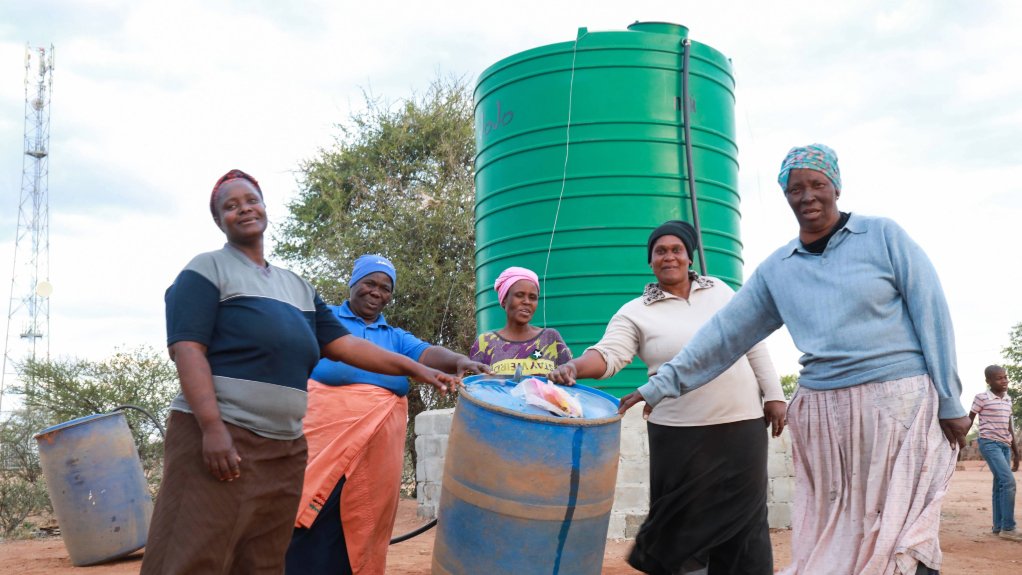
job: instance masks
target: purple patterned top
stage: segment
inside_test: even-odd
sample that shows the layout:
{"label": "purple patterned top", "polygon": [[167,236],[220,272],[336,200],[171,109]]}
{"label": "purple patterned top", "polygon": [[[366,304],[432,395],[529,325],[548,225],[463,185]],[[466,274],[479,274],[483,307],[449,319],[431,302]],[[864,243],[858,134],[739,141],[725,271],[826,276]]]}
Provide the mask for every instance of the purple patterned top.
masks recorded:
{"label": "purple patterned top", "polygon": [[571,352],[556,329],[548,328],[542,330],[537,336],[523,341],[510,341],[503,338],[495,331],[487,332],[480,335],[470,348],[469,357],[473,360],[488,364],[494,373],[500,375],[513,375],[517,367],[521,365],[523,374],[545,376],[556,367],[565,363],[572,359]]}

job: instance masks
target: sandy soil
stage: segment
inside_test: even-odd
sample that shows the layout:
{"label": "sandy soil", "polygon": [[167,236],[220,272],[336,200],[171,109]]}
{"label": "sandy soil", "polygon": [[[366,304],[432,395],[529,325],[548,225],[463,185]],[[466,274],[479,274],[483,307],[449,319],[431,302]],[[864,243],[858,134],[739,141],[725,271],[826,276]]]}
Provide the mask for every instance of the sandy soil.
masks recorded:
{"label": "sandy soil", "polygon": [[[964,468],[955,473],[950,493],[944,505],[941,540],[945,556],[944,574],[999,575],[1022,573],[1022,543],[1002,540],[988,534],[990,523],[990,474],[980,461],[962,463]],[[116,563],[85,568],[72,567],[60,538],[46,538],[24,541],[0,542],[0,574],[37,575],[95,574],[137,575],[141,562],[141,551]],[[425,575],[430,573],[430,560],[434,535],[431,531],[409,541],[392,546],[388,558],[388,575]],[[623,560],[630,546],[630,542],[607,542],[603,574],[618,575],[636,573]],[[777,530],[772,533],[776,565],[783,566],[790,560],[790,530]],[[401,503],[396,532],[403,533],[419,525],[420,521],[415,518],[415,501],[406,500]]]}

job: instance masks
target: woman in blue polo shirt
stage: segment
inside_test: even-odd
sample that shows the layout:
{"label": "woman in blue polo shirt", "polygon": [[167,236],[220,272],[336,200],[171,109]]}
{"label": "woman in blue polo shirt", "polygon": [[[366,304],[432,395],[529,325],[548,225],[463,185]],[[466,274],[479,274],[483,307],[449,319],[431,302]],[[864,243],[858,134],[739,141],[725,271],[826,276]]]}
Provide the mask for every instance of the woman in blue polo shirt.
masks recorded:
{"label": "woman in blue polo shirt", "polygon": [[[309,444],[309,457],[295,531],[287,556],[287,575],[349,574],[382,575],[385,571],[386,553],[394,523],[403,464],[409,382],[407,377],[375,374],[339,361],[321,360],[308,382],[309,406],[303,429]],[[488,367],[440,346],[435,346],[387,323],[381,311],[390,302],[396,283],[396,269],[386,257],[371,254],[357,258],[349,282],[349,298],[340,306],[328,306],[348,331],[381,347],[431,367],[454,373],[488,373]]]}

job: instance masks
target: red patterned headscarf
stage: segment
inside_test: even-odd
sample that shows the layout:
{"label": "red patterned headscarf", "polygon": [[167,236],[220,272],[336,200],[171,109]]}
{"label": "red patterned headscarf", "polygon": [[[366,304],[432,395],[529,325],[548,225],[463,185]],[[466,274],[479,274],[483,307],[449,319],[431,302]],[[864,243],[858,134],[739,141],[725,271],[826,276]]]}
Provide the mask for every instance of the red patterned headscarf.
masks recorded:
{"label": "red patterned headscarf", "polygon": [[232,180],[239,179],[244,179],[251,183],[262,198],[263,194],[259,185],[256,179],[250,175],[238,169],[232,169],[218,179],[212,190],[210,198],[210,211],[215,221],[218,216],[216,208],[216,199],[218,192],[222,185]]}

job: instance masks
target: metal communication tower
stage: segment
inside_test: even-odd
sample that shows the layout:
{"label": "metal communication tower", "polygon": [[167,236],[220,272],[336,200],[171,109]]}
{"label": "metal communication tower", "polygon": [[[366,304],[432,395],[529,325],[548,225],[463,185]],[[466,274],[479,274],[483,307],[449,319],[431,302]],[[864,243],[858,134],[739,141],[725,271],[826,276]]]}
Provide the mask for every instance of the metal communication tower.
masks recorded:
{"label": "metal communication tower", "polygon": [[[39,357],[49,358],[49,299],[52,289],[49,279],[49,239],[48,170],[50,119],[50,101],[54,64],[53,45],[48,48],[26,46],[25,104],[23,169],[4,353],[2,379],[0,383],[0,414],[4,408],[4,397],[18,377],[16,369],[21,362]],[[32,382],[21,382],[27,386]]]}

